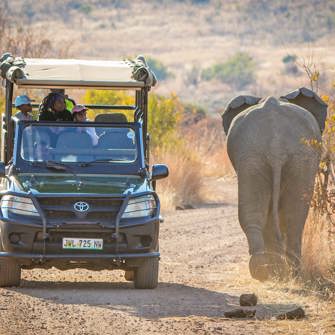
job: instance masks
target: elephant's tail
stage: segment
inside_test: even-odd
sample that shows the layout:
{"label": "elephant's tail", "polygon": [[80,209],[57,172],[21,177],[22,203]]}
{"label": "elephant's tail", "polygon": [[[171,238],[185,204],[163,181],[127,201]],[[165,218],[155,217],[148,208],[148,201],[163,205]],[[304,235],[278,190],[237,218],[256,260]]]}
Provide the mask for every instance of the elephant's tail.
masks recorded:
{"label": "elephant's tail", "polygon": [[281,169],[279,163],[278,165],[274,165],[273,170],[273,183],[272,200],[273,230],[274,228],[275,237],[281,249],[283,243],[282,236],[280,228],[279,209],[280,188],[281,174]]}

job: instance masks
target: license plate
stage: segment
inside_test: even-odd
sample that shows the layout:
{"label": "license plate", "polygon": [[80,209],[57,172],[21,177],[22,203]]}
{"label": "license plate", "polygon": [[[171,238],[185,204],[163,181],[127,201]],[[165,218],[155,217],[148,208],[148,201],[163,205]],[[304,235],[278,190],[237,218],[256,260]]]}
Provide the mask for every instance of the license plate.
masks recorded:
{"label": "license plate", "polygon": [[102,250],[103,248],[103,239],[95,239],[75,238],[63,238],[63,249],[71,249],[92,250]]}

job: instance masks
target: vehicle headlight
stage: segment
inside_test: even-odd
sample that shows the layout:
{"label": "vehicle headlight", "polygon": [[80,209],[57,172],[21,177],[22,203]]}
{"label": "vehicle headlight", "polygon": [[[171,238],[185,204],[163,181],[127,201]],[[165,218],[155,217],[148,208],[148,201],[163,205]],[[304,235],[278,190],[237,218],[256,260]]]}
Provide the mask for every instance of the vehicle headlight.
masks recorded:
{"label": "vehicle headlight", "polygon": [[39,214],[30,198],[21,197],[10,195],[4,195],[1,199],[1,209],[4,216],[4,217],[8,217],[10,213],[11,214],[30,216],[39,216]]}
{"label": "vehicle headlight", "polygon": [[153,196],[151,195],[148,195],[139,197],[131,199],[130,199],[126,208],[122,216],[123,220],[125,218],[137,218],[142,217],[153,216],[154,213],[156,208],[156,202]]}

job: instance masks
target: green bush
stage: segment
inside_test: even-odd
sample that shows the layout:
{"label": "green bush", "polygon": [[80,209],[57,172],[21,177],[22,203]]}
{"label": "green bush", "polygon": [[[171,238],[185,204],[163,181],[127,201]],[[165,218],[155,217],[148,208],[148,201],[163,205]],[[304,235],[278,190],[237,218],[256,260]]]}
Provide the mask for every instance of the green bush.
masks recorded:
{"label": "green bush", "polygon": [[288,54],[282,58],[282,62],[285,64],[295,62],[297,58],[297,56],[295,55]]}
{"label": "green bush", "polygon": [[169,97],[165,97],[154,94],[150,95],[148,108],[149,112],[148,119],[148,125],[151,138],[151,142],[152,148],[171,148],[176,146],[179,142],[178,137],[178,127],[182,116],[183,110],[183,106],[176,95],[173,94]]}
{"label": "green bush", "polygon": [[204,80],[209,80],[216,79],[222,82],[230,85],[237,89],[242,89],[246,86],[254,82],[255,78],[255,64],[251,56],[246,53],[242,52],[238,52],[223,63],[219,63],[215,64],[210,67],[203,70],[201,75]]}
{"label": "green bush", "polygon": [[282,58],[282,61],[284,65],[284,74],[295,76],[300,74],[299,68],[298,67],[296,63],[297,57],[296,55],[292,54],[288,54]]}
{"label": "green bush", "polygon": [[187,86],[192,85],[197,86],[200,78],[200,71],[199,66],[193,65],[191,69],[186,72],[185,79],[185,83]]}
{"label": "green bush", "polygon": [[89,15],[91,12],[92,11],[92,7],[90,5],[86,4],[82,4],[80,8],[79,7],[79,11],[80,11],[86,15]]}
{"label": "green bush", "polygon": [[146,58],[146,59],[148,66],[152,69],[156,76],[158,80],[164,80],[168,78],[171,74],[168,70],[168,69],[163,63],[156,59],[151,57]]}
{"label": "green bush", "polygon": [[205,108],[199,105],[192,103],[185,103],[184,106],[183,118],[182,123],[181,122],[182,127],[188,127],[197,123],[202,120],[206,117],[206,112]]}
{"label": "green bush", "polygon": [[92,12],[92,8],[90,4],[86,3],[84,3],[81,1],[73,0],[75,1],[70,1],[67,6],[68,6],[69,9],[79,10],[77,11],[84,13],[82,14],[88,15]]}

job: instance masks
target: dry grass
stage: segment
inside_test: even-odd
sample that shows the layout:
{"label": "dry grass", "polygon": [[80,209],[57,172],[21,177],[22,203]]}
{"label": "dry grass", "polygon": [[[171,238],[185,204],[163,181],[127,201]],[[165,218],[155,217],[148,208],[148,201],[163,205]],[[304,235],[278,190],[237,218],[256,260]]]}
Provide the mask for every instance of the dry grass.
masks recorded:
{"label": "dry grass", "polygon": [[200,192],[203,180],[203,177],[201,173],[201,161],[192,155],[187,156],[176,152],[169,151],[157,155],[152,159],[156,162],[163,162],[169,166],[170,175],[167,179],[157,182],[157,189],[160,196],[161,204],[163,210],[171,210],[178,206],[192,206],[201,201]]}
{"label": "dry grass", "polygon": [[305,227],[303,239],[303,263],[305,276],[314,282],[323,284],[328,283],[335,289],[335,254],[335,229],[334,210],[335,206],[334,199],[335,182],[334,167],[335,158],[334,153],[334,138],[335,104],[334,100],[329,97],[324,97],[328,103],[328,116],[325,130],[323,134],[322,158],[318,175],[316,179],[316,184],[312,201],[312,208]]}
{"label": "dry grass", "polygon": [[229,174],[233,174],[233,170],[227,153],[226,144],[226,139],[223,130],[221,117],[218,115],[214,118],[206,118],[200,122],[183,131],[183,135],[191,150],[197,153],[202,162],[202,173],[203,177],[221,177]]}
{"label": "dry grass", "polygon": [[46,25],[40,29],[36,29],[30,26],[25,25],[20,21],[11,19],[7,6],[0,2],[0,32],[1,30],[0,39],[0,55],[4,52],[11,52],[14,56],[27,57],[55,57],[64,58],[69,56],[70,52],[71,41],[69,39],[65,40],[64,38],[58,43],[54,43],[53,34],[48,35]]}
{"label": "dry grass", "polygon": [[333,271],[335,244],[334,245],[335,232],[334,228],[327,218],[324,216],[318,215],[315,211],[311,211],[306,223],[303,238],[303,268],[305,275],[311,279],[325,278],[326,279],[331,280],[334,275]]}
{"label": "dry grass", "polygon": [[186,129],[181,129],[182,139],[182,143],[172,149],[166,150],[162,152],[157,151],[153,156],[153,162],[160,162],[169,165],[170,175],[166,180],[158,181],[158,190],[164,211],[173,209],[177,206],[187,207],[188,206],[195,206],[202,202],[210,200],[203,190],[204,184],[207,178],[217,178],[233,174],[233,170],[226,151],[225,137],[223,131],[220,118],[207,118],[199,122]]}

